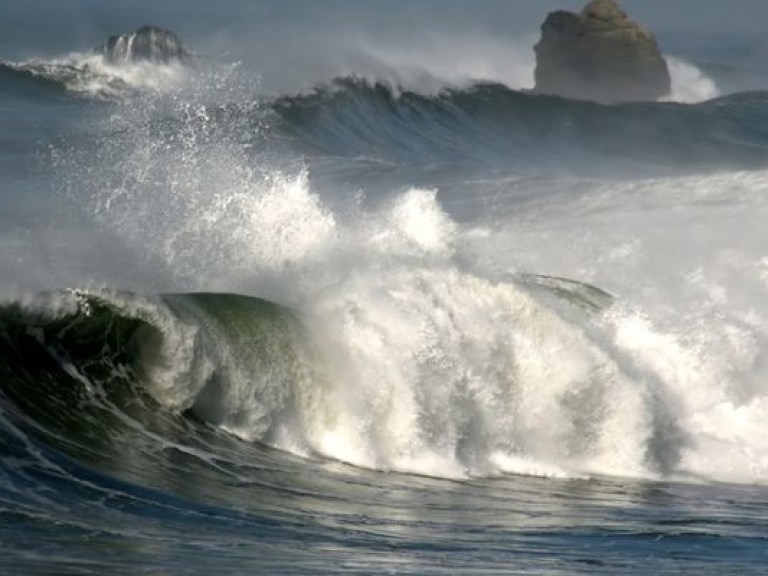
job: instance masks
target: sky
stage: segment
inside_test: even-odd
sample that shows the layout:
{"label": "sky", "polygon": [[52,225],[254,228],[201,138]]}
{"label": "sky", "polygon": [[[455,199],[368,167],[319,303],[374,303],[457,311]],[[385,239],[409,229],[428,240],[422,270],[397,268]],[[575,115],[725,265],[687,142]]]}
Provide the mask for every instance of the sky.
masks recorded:
{"label": "sky", "polygon": [[[197,53],[214,58],[250,61],[268,77],[282,76],[296,85],[299,77],[319,77],[352,71],[366,59],[383,60],[393,67],[415,60],[444,74],[450,66],[475,68],[492,78],[512,82],[518,68],[530,68],[533,44],[537,41],[539,28],[547,13],[557,9],[581,10],[584,0],[0,0],[0,60],[55,56],[74,51],[84,51],[104,43],[109,35],[128,32],[146,23],[174,29]],[[768,68],[768,40],[765,29],[768,18],[768,0],[623,0],[621,4],[630,17],[656,33],[663,52],[689,59],[698,57],[710,61],[718,54],[718,63],[747,62],[753,67]],[[500,70],[508,67],[508,79]]]}
{"label": "sky", "polygon": [[[621,0],[620,4],[631,18],[655,30],[669,30],[715,32],[730,32],[734,31],[765,32],[768,15],[768,1],[764,0]],[[577,11],[586,3],[585,1],[561,0],[557,2],[546,2],[546,4],[558,5],[565,9]],[[509,4],[519,5],[526,4],[528,10],[537,11],[537,7],[540,3],[535,0],[528,2],[512,0]]]}
{"label": "sky", "polygon": [[[177,0],[3,0],[0,12],[0,31],[20,42],[31,40],[40,33],[64,40],[73,40],[78,37],[92,41],[95,36],[103,36],[106,29],[131,28],[148,22],[189,31],[197,35],[214,35],[249,27],[259,31],[287,24],[311,26],[315,31],[357,28],[370,32],[400,29],[405,31],[428,27],[467,28],[480,27],[498,31],[536,30],[548,11],[559,9],[579,10],[585,2],[580,0]],[[668,31],[729,32],[763,32],[768,20],[768,0],[623,0],[622,5],[631,17],[659,33]]]}

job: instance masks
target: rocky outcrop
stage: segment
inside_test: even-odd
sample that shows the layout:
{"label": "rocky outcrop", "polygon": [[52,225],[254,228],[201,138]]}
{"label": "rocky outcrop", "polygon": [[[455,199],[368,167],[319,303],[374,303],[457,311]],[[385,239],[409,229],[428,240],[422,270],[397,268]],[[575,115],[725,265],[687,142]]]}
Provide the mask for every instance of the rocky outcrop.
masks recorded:
{"label": "rocky outcrop", "polygon": [[148,61],[164,63],[177,62],[186,62],[191,59],[191,55],[179,37],[171,31],[165,29],[149,26],[142,26],[134,32],[117,36],[111,36],[106,43],[100,50],[111,64],[118,64],[134,61]]}
{"label": "rocky outcrop", "polygon": [[536,55],[535,92],[608,103],[627,101],[639,101],[656,100],[671,93],[671,82],[668,67],[660,52],[653,34],[630,20],[614,0],[593,0],[578,14],[566,11],[549,13],[541,29],[541,39],[534,48]]}

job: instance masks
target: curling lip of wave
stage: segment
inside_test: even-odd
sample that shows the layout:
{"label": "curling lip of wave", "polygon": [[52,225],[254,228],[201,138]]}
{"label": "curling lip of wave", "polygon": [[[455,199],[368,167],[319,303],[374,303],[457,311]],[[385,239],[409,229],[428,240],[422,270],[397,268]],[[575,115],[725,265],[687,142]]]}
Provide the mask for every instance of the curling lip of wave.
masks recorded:
{"label": "curling lip of wave", "polygon": [[[181,294],[150,297],[108,290],[72,291],[46,293],[0,305],[0,352],[3,395],[55,437],[64,437],[77,444],[93,432],[93,422],[123,412],[146,424],[159,419],[175,419],[174,413],[182,412],[241,437],[307,455],[325,454],[324,439],[301,438],[328,417],[318,396],[329,385],[306,327],[294,311],[269,301],[232,294]],[[531,289],[544,291],[570,305],[589,313],[609,304],[605,293],[594,287],[564,279],[529,276],[523,280]],[[526,471],[551,469],[526,459]],[[445,474],[456,473],[446,462]],[[345,460],[340,452],[327,454]],[[341,399],[340,412],[348,399]]]}

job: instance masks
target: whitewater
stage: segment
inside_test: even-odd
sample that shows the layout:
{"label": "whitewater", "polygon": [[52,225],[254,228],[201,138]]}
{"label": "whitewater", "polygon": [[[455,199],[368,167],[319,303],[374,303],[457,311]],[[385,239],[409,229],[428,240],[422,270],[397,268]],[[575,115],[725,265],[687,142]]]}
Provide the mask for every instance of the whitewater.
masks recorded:
{"label": "whitewater", "polygon": [[[605,105],[530,94],[534,65],[529,31],[510,40],[475,33],[442,38],[436,27],[408,47],[375,36],[358,46],[322,44],[327,58],[300,71],[252,61],[193,44],[189,62],[111,61],[99,47],[0,56],[0,492],[0,571],[10,574],[155,573],[405,574],[538,573],[569,574],[762,573],[766,560],[764,523],[768,477],[768,332],[766,228],[768,187],[768,92],[741,89],[755,71],[721,73],[708,54],[667,54],[674,90],[664,101]],[[123,59],[135,37],[117,39]]]}

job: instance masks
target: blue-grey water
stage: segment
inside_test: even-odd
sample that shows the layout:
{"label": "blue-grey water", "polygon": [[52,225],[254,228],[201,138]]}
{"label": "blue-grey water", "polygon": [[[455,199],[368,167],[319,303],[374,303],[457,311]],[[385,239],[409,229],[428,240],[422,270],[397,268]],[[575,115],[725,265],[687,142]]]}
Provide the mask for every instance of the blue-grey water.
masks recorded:
{"label": "blue-grey water", "polygon": [[[768,79],[761,36],[746,24],[695,29],[646,7],[672,71],[674,92],[664,101],[607,106],[530,94],[536,26],[557,2],[371,2],[102,3],[11,0],[0,25],[0,574],[764,574],[768,565],[768,231]],[[174,29],[193,53],[189,62],[110,62],[98,49],[110,35],[128,33],[144,23]]]}

